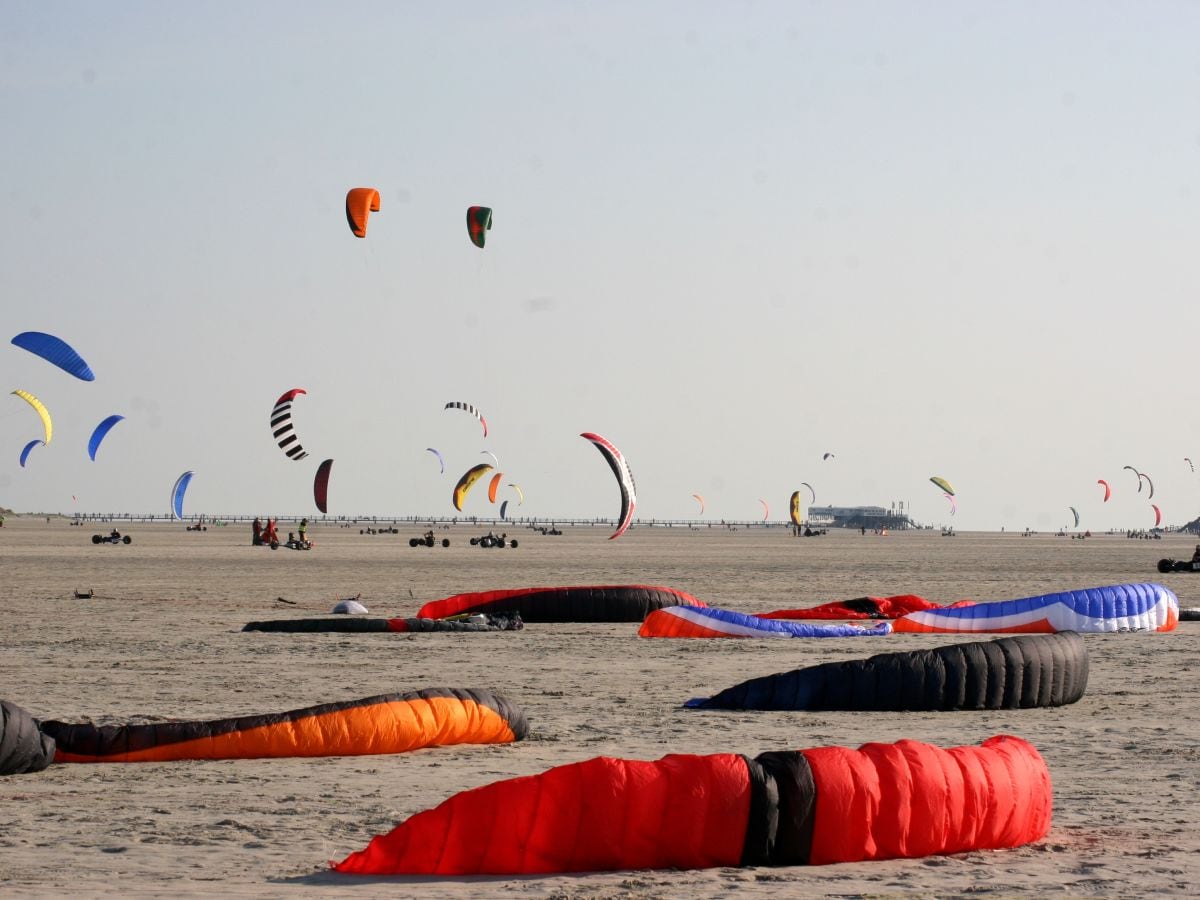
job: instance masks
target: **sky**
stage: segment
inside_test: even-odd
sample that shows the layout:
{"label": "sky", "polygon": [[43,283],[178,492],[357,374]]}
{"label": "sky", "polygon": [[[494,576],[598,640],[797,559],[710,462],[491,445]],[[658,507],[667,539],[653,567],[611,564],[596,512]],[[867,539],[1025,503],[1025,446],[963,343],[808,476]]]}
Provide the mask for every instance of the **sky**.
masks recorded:
{"label": "sky", "polygon": [[[637,480],[638,518],[683,518],[728,519],[786,518],[789,494],[807,481],[821,504],[887,506],[902,501],[919,522],[985,530],[1061,527],[1079,510],[1082,528],[1150,528],[1157,502],[1168,526],[1200,516],[1200,430],[1191,400],[1200,282],[1200,5],[1188,2],[364,3],[5,2],[0,47],[0,295],[9,337],[28,330],[56,333],[77,349],[98,376],[84,384],[10,343],[0,344],[0,383],[40,396],[55,419],[54,439],[19,466],[20,448],[41,433],[37,415],[16,396],[0,403],[0,505],[22,511],[165,513],[177,475],[194,470],[186,514],[313,514],[312,475],[331,457],[330,515],[450,515],[453,482],[489,450],[526,497],[519,514],[542,517],[616,517],[620,499],[608,464],[580,432],[598,432],[622,450]],[[293,463],[275,445],[267,420],[278,395],[299,386],[293,421],[310,457]],[[377,187],[382,201],[361,241],[348,231],[343,198],[356,186]],[[465,210],[491,206],[495,222],[482,251],[467,239]],[[87,437],[111,413],[124,415],[91,462]],[[487,416],[489,435],[468,414],[443,409],[449,401],[471,402]],[[958,512],[952,517],[933,474],[956,486]],[[496,514],[477,488],[464,513]],[[1151,476],[1157,493],[1140,492],[1128,464]]]}

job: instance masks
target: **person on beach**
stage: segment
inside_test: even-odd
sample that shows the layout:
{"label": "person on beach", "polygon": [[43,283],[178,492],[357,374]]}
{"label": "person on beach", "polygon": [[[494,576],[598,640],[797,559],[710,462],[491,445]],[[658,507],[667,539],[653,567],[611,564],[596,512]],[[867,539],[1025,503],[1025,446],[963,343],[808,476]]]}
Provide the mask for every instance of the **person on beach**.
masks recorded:
{"label": "person on beach", "polygon": [[261,546],[263,542],[262,534],[263,530],[263,526],[260,518],[256,516],[252,524],[252,546]]}
{"label": "person on beach", "polygon": [[1200,562],[1200,544],[1197,544],[1193,554],[1192,561],[1195,562]]}
{"label": "person on beach", "polygon": [[302,543],[306,542],[306,535],[308,524],[307,518],[305,516],[300,522],[298,526],[299,541]]}
{"label": "person on beach", "polygon": [[278,539],[276,521],[274,518],[269,518],[266,524],[262,537],[262,541],[267,544],[273,544],[278,543]]}

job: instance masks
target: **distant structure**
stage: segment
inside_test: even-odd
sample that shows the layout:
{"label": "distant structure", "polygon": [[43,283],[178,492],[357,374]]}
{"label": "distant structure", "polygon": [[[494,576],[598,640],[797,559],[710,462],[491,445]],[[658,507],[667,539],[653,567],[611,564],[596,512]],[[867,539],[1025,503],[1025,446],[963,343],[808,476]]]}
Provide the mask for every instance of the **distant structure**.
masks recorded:
{"label": "distant structure", "polygon": [[883,529],[898,530],[918,527],[904,511],[904,503],[900,502],[889,509],[878,506],[838,507],[832,506],[810,506],[807,511],[808,522],[810,526],[853,528]]}

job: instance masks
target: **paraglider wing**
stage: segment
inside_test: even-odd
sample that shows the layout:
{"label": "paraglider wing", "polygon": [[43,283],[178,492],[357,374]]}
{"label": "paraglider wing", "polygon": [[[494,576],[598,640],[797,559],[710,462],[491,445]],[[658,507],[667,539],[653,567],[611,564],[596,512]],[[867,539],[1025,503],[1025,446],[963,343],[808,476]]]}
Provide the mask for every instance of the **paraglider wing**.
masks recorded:
{"label": "paraglider wing", "polygon": [[470,238],[475,246],[482,249],[485,245],[486,231],[492,228],[492,212],[491,208],[479,206],[470,206],[467,212],[467,225]]}
{"label": "paraglider wing", "polygon": [[304,458],[308,455],[299,442],[294,430],[291,410],[293,401],[296,396],[307,393],[304,389],[296,388],[286,392],[277,400],[270,416],[270,425],[273,435],[279,446],[289,458],[295,461]]}
{"label": "paraglider wing", "polygon": [[12,339],[13,344],[42,358],[81,380],[94,381],[95,375],[88,365],[71,346],[59,338],[49,334],[38,332],[23,332]]}
{"label": "paraglider wing", "polygon": [[489,484],[488,493],[489,502],[493,504],[496,502],[497,493],[503,474],[502,472],[497,472],[492,478]]}
{"label": "paraglider wing", "polygon": [[955,490],[947,480],[938,476],[932,476],[929,480],[944,491],[946,494],[955,495]]}
{"label": "paraglider wing", "polygon": [[789,514],[792,524],[798,527],[801,523],[800,491],[798,490],[793,492],[790,499]]}
{"label": "paraglider wing", "polygon": [[1151,504],[1151,506],[1155,513],[1155,527],[1161,526],[1162,517],[1161,510],[1157,505]]}
{"label": "paraglider wing", "polygon": [[1073,515],[1074,519],[1074,527],[1078,528],[1080,524],[1080,517],[1078,512],[1075,507],[1071,506],[1069,508]]}
{"label": "paraglider wing", "polygon": [[172,489],[171,498],[171,508],[174,518],[179,519],[183,519],[183,506],[184,496],[194,475],[194,471],[185,471],[176,481]]}
{"label": "paraglider wing", "polygon": [[448,402],[443,409],[460,409],[476,417],[481,423],[484,437],[488,436],[488,427],[485,419],[479,410],[469,403],[455,401],[453,402]]}
{"label": "paraglider wing", "polygon": [[815,491],[811,485],[802,481],[801,486],[809,489],[811,497],[810,504],[815,504]]}
{"label": "paraglider wing", "polygon": [[630,525],[636,505],[636,489],[631,470],[618,449],[606,439],[595,433],[585,432],[580,435],[594,444],[609,464],[618,481],[621,497],[621,506],[618,527],[608,539],[612,540],[620,537]]}
{"label": "paraglider wing", "polygon": [[380,211],[380,195],[377,189],[369,188],[354,188],[349,191],[346,198],[346,213],[348,224],[353,234],[357,237],[362,238],[366,236],[369,213]]}
{"label": "paraglider wing", "polygon": [[434,454],[439,463],[440,469],[440,474],[444,474],[445,469],[444,460],[439,451],[429,446],[426,450]]}
{"label": "paraglider wing", "polygon": [[1098,479],[1096,482],[1104,487],[1104,493],[1103,502],[1107,502],[1110,498],[1111,494],[1111,489],[1107,481],[1103,479]]}
{"label": "paraglider wing", "polygon": [[10,392],[26,401],[38,414],[43,424],[45,433],[44,442],[46,445],[51,441],[53,430],[52,421],[49,413],[47,409],[37,397],[26,391],[18,389]]}
{"label": "paraglider wing", "polygon": [[693,498],[697,500],[700,506],[700,514],[703,515],[705,508],[705,502],[703,497],[699,494],[692,494]]}
{"label": "paraglider wing", "polygon": [[20,454],[19,460],[21,467],[25,467],[27,459],[32,449],[38,445],[45,445],[44,441],[37,439],[33,439],[26,444]]}
{"label": "paraglider wing", "polygon": [[327,459],[319,465],[314,481],[314,500],[319,511],[323,514],[327,513],[328,485],[333,459]]}
{"label": "paraglider wing", "polygon": [[1152,499],[1154,495],[1154,486],[1149,476],[1144,473],[1139,473],[1139,493],[1141,480],[1144,480],[1149,486],[1149,490],[1148,499]]}
{"label": "paraglider wing", "polygon": [[492,470],[492,466],[488,464],[480,464],[471,468],[461,477],[453,490],[452,501],[456,510],[462,511],[464,502],[467,495],[476,482],[488,472]]}
{"label": "paraglider wing", "polygon": [[123,416],[114,414],[106,418],[97,425],[90,438],[88,444],[88,454],[92,461],[95,461],[97,451],[101,443],[109,431],[114,425],[123,420]]}

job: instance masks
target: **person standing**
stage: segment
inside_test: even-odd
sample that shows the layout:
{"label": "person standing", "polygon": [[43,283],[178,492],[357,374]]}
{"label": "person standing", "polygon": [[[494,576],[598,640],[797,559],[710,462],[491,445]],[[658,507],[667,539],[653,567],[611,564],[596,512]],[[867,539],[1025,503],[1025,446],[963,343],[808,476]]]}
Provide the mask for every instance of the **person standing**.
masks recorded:
{"label": "person standing", "polygon": [[298,526],[299,541],[302,543],[306,543],[306,534],[308,525],[308,521],[306,517],[303,517]]}

